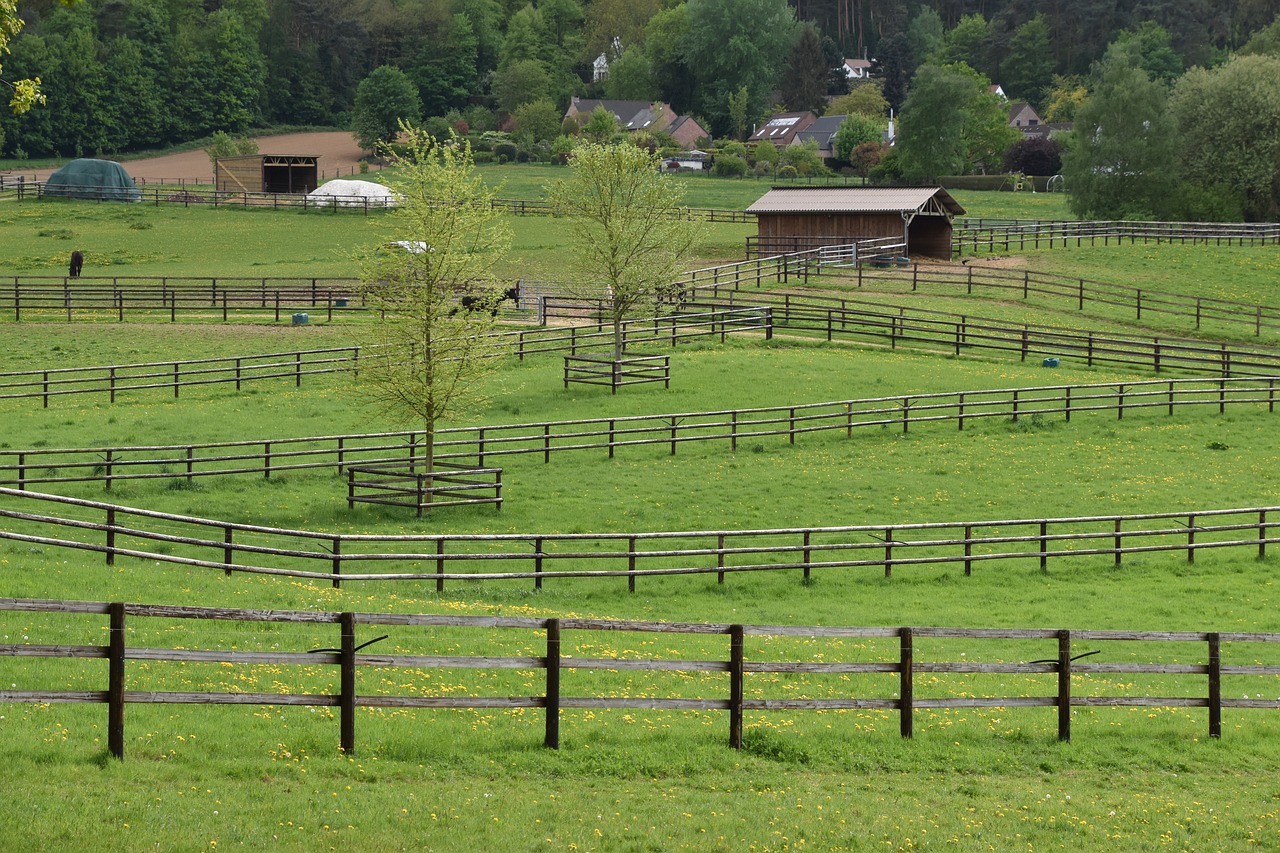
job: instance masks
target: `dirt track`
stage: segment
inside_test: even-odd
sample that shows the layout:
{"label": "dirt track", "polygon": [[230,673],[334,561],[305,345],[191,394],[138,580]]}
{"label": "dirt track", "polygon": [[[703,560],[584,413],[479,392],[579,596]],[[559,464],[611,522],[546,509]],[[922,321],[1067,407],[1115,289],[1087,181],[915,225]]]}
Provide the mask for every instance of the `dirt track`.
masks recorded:
{"label": "dirt track", "polygon": [[[318,132],[290,134],[256,138],[261,154],[317,156],[321,180],[358,172],[358,163],[365,155],[349,132]],[[205,151],[198,149],[141,160],[130,160],[123,163],[127,172],[139,182],[177,181],[212,183],[211,163]],[[56,169],[14,170],[10,173],[43,178]]]}

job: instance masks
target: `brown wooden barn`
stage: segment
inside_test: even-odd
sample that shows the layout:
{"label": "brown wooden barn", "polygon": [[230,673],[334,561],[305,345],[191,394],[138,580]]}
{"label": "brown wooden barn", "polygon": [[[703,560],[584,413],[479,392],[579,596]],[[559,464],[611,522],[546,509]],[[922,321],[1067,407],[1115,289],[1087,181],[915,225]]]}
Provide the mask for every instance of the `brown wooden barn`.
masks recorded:
{"label": "brown wooden barn", "polygon": [[950,259],[953,218],[966,212],[942,187],[794,187],[771,189],[745,211],[758,217],[758,237],[748,239],[748,253],[752,255],[772,255],[801,251],[827,245],[840,245],[868,239],[897,238],[906,244],[905,255]]}
{"label": "brown wooden barn", "polygon": [[218,158],[215,162],[215,185],[217,190],[231,192],[274,193],[309,193],[318,186],[317,156],[303,155],[270,155],[256,154]]}

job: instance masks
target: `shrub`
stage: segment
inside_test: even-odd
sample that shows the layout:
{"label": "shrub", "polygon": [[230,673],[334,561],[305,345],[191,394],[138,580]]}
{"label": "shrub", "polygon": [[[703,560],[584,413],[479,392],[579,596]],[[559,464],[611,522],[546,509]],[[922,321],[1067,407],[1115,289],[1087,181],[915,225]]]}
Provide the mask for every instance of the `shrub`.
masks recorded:
{"label": "shrub", "polygon": [[1036,136],[1023,138],[1015,143],[1006,151],[1003,162],[1003,167],[1006,172],[1019,172],[1028,175],[1050,176],[1060,173],[1062,166],[1062,145],[1051,137]]}
{"label": "shrub", "polygon": [[793,165],[783,165],[777,169],[776,177],[781,178],[795,178],[799,176],[798,170]]}
{"label": "shrub", "polygon": [[713,175],[719,177],[743,177],[747,174],[748,166],[746,160],[741,157],[730,154],[721,154],[716,159],[711,170]]}
{"label": "shrub", "polygon": [[724,145],[721,150],[721,154],[739,158],[745,162],[749,160],[749,153],[745,144],[737,141],[732,141]]}
{"label": "shrub", "polygon": [[518,152],[516,145],[508,141],[504,141],[493,146],[493,152],[498,157],[500,162],[509,162],[516,159]]}

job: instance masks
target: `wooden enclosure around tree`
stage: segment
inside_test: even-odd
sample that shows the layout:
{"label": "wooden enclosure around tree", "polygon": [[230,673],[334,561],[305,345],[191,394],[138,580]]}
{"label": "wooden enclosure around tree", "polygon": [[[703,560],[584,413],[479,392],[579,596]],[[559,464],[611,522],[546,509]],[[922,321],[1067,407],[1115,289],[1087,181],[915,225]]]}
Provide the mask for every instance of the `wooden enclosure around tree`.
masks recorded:
{"label": "wooden enclosure around tree", "polygon": [[354,465],[347,467],[348,483],[348,509],[353,509],[356,503],[361,503],[413,508],[419,518],[435,507],[493,504],[500,511],[502,502],[502,469],[471,466],[435,460],[432,470],[418,470],[422,460],[410,460],[372,465]]}
{"label": "wooden enclosure around tree", "polygon": [[564,355],[564,387],[568,388],[571,383],[608,386],[615,395],[620,387],[661,382],[665,388],[669,388],[670,372],[670,356],[647,354],[624,354],[620,359],[605,355]]}

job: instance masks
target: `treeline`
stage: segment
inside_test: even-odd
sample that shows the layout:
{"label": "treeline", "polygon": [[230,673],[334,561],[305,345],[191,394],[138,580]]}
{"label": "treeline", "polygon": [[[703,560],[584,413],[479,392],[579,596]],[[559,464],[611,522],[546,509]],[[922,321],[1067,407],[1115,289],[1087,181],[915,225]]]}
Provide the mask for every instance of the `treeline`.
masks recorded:
{"label": "treeline", "polygon": [[[383,65],[401,70],[416,87],[423,117],[455,114],[474,130],[497,129],[520,105],[543,100],[563,111],[572,95],[666,102],[680,113],[693,113],[717,135],[730,134],[778,106],[809,109],[846,86],[836,69],[844,57],[877,57],[885,71],[885,96],[898,108],[914,71],[943,39],[953,56],[1005,87],[1010,96],[1043,104],[1045,75],[1081,74],[1100,58],[1117,32],[1152,22],[1164,29],[1181,66],[1216,64],[1277,15],[1280,0],[1054,0],[932,0],[557,0],[242,0],[85,0],[68,9],[54,0],[21,3],[26,29],[12,42],[5,78],[40,77],[49,103],[25,115],[0,117],[5,156],[89,156],[143,149],[271,124],[347,126],[360,82]],[[606,79],[593,82],[592,61],[603,54],[610,66]],[[1028,76],[1027,38],[1032,34],[1037,40]]]}

